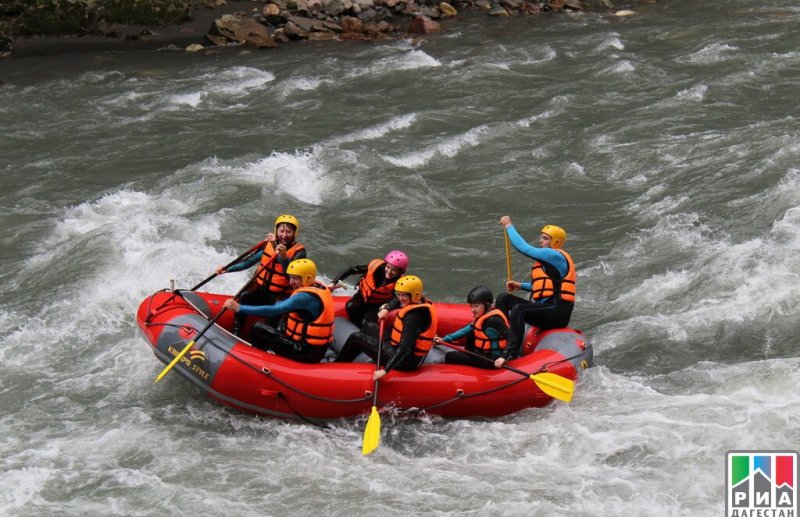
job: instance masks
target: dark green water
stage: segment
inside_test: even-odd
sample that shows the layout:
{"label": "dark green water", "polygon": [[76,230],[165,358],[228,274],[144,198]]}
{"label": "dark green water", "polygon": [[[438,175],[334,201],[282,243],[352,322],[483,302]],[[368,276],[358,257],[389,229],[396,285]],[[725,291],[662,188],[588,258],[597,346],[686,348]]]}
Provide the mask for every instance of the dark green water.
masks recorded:
{"label": "dark green water", "polygon": [[[215,515],[423,515],[721,515],[725,502],[725,452],[734,449],[796,449],[800,438],[797,343],[800,260],[800,136],[796,90],[800,77],[800,8],[790,1],[736,2],[723,3],[672,1],[638,7],[635,15],[623,18],[594,14],[464,20],[421,42],[299,44],[263,52],[230,51],[212,56],[168,52],[81,54],[0,61],[0,233],[2,290],[0,376],[0,513],[12,515],[210,514]],[[574,402],[491,421],[396,420],[385,416],[382,448],[365,460],[359,454],[364,421],[337,423],[331,430],[253,418],[213,404],[176,376],[152,385],[160,366],[138,334],[132,317],[141,298],[174,280],[186,288],[260,239],[277,215],[286,211],[301,218],[303,241],[326,277],[396,247],[407,251],[431,298],[457,302],[478,282],[499,290],[506,275],[500,215],[508,214],[531,241],[546,222],[565,226],[579,271],[578,304],[571,323],[590,335],[598,365],[581,381]],[[234,293],[244,279],[229,274],[208,287]],[[512,265],[519,280],[530,265],[518,255]]]}

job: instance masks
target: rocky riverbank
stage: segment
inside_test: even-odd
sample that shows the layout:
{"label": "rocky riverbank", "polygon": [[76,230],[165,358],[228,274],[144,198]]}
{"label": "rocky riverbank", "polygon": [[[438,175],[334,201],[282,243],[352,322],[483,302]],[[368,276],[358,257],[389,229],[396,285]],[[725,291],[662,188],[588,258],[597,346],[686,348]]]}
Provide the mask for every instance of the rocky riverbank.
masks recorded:
{"label": "rocky riverbank", "polygon": [[0,0],[0,56],[24,55],[84,51],[164,48],[193,51],[212,51],[229,46],[244,46],[250,48],[268,48],[295,41],[356,40],[373,41],[410,34],[423,34],[441,30],[440,22],[467,11],[485,13],[491,16],[533,15],[566,11],[599,10],[617,16],[632,15],[632,4],[653,3],[657,0],[634,0],[623,5],[616,0],[258,0],[235,1],[212,0]]}

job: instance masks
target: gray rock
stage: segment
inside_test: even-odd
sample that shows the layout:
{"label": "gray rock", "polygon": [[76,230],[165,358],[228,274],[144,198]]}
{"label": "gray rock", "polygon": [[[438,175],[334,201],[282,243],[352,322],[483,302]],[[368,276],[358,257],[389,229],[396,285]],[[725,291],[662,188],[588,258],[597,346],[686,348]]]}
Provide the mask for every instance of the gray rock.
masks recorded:
{"label": "gray rock", "polygon": [[[235,14],[226,14],[219,19],[214,21],[208,35],[222,37],[227,41],[234,42],[255,48],[274,47],[278,45],[270,35],[265,26],[247,15]],[[209,37],[209,40],[216,43],[215,39]]]}
{"label": "gray rock", "polygon": [[358,6],[362,12],[368,9],[373,8],[375,4],[374,0],[353,0],[353,7]]}
{"label": "gray rock", "polygon": [[417,16],[412,19],[407,29],[407,32],[418,34],[427,34],[441,30],[441,25],[428,17],[423,15],[424,16]]}
{"label": "gray rock", "polygon": [[493,4],[489,12],[490,16],[507,16],[510,14],[509,13],[504,7],[499,4]]}
{"label": "gray rock", "polygon": [[332,16],[337,16],[343,13],[345,10],[344,2],[341,0],[323,0],[323,6],[325,14]]}
{"label": "gray rock", "polygon": [[297,26],[302,32],[329,32],[328,28],[325,21],[297,16],[290,16],[287,21],[287,25],[291,23]]}

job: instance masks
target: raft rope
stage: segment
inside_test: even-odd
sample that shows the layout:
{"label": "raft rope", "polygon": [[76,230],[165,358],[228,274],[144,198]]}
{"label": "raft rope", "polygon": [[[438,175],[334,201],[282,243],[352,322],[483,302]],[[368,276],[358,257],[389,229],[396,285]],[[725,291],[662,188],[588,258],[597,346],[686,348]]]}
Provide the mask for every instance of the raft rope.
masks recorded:
{"label": "raft rope", "polygon": [[160,306],[153,310],[152,308],[153,298],[154,295],[159,293],[170,291],[168,287],[155,292],[149,299],[147,311],[148,315],[146,319],[147,323],[157,313],[165,306],[173,301],[178,294],[176,291],[172,290],[173,295],[163,302]]}
{"label": "raft rope", "polygon": [[[566,358],[555,361],[553,361],[543,364],[540,369],[533,373],[541,373],[548,372],[551,366],[556,365],[582,357],[585,353],[585,350],[579,354]],[[590,346],[592,345],[587,345]]]}
{"label": "raft rope", "polygon": [[406,409],[398,409],[402,413],[407,413],[412,414],[422,413],[434,408],[441,407],[454,402],[484,395],[505,389],[517,384],[529,380],[526,378],[521,378],[506,384],[489,389],[468,394],[464,393],[463,389],[457,389],[456,396],[426,407],[420,408],[415,407]]}
{"label": "raft rope", "polygon": [[297,411],[283,393],[279,391],[277,393],[278,397],[282,399],[290,410],[301,420],[307,423],[323,429],[329,429],[332,427],[326,423],[322,423],[316,422],[303,415]]}
{"label": "raft rope", "polygon": [[[507,384],[486,390],[469,394],[465,394],[461,389],[457,390],[456,396],[438,403],[422,408],[418,408],[398,409],[402,413],[417,414],[461,400],[484,395],[505,389],[521,382],[527,381],[527,378],[521,378]],[[574,356],[543,364],[535,373],[540,373],[547,372],[549,367],[578,358],[584,355],[584,352]]]}
{"label": "raft rope", "polygon": [[[280,384],[293,391],[308,398],[325,402],[349,404],[363,402],[371,399],[370,392],[361,398],[355,399],[334,399],[318,396],[304,391],[274,376],[269,368],[265,367],[261,368],[255,366],[237,355],[230,350],[226,350],[212,340],[207,338],[206,340],[219,350],[227,354],[244,365],[253,370],[266,375]],[[190,326],[171,323],[151,323],[147,321],[146,326],[162,326],[180,329],[194,329]],[[162,303],[161,307],[166,305]]]}
{"label": "raft rope", "polygon": [[[304,397],[323,402],[342,404],[360,403],[370,400],[372,396],[371,392],[366,392],[364,397],[355,399],[335,399],[312,394],[301,389],[273,375],[268,367],[258,368],[229,350],[225,350],[211,339],[205,338],[210,344],[252,370],[263,374],[288,389]],[[455,396],[432,405],[421,408],[398,409],[399,413],[418,414],[459,401],[488,394],[505,389],[528,380],[527,378],[521,378],[509,383],[482,391],[466,394],[462,389],[458,389]],[[277,395],[284,401],[289,409],[300,419],[308,423],[324,428],[329,428],[329,426],[317,423],[297,411],[282,392],[278,390]],[[583,352],[574,356],[543,364],[535,373],[547,372],[550,367],[581,357],[585,353]],[[180,329],[193,329],[188,326],[169,323],[159,323],[155,324],[150,322],[151,317],[155,315],[148,305],[148,317],[144,323],[148,326],[167,326]],[[173,291],[173,297],[159,306],[156,311],[162,308],[176,296],[181,296],[180,291]],[[159,292],[167,291],[170,289],[163,289]]]}
{"label": "raft rope", "polygon": [[[222,351],[245,366],[268,377],[292,392],[307,398],[323,402],[338,404],[346,404],[361,403],[371,400],[372,392],[366,392],[364,397],[353,399],[337,399],[316,395],[303,390],[292,384],[285,381],[274,375],[268,367],[259,368],[229,350],[225,350],[211,339],[206,338],[206,342]],[[424,412],[434,408],[441,407],[465,399],[481,396],[508,388],[521,382],[525,382],[527,378],[520,378],[509,383],[482,391],[467,394],[458,389],[455,396],[432,405],[421,408],[401,409],[398,411],[410,413]],[[301,414],[294,408],[282,392],[278,391],[278,396],[284,400],[291,411],[302,420],[319,425]],[[170,323],[151,323],[147,326],[162,326],[180,329],[192,327]]]}
{"label": "raft rope", "polygon": [[260,372],[292,391],[296,393],[311,399],[324,402],[338,403],[347,404],[363,402],[370,400],[372,396],[371,392],[367,392],[364,397],[353,399],[334,399],[317,395],[315,395],[300,389],[281,379],[273,375],[270,369],[266,367],[263,367]]}
{"label": "raft rope", "polygon": [[[151,319],[159,313],[166,305],[171,303],[175,298],[179,296],[186,301],[182,295],[180,290],[174,290],[167,288],[165,288],[155,292],[154,295],[151,295],[148,302],[147,313],[147,317],[145,318],[145,322],[149,327]],[[168,298],[160,305],[154,309],[152,308],[153,300],[153,296],[159,293],[166,292],[171,290],[173,295]]]}

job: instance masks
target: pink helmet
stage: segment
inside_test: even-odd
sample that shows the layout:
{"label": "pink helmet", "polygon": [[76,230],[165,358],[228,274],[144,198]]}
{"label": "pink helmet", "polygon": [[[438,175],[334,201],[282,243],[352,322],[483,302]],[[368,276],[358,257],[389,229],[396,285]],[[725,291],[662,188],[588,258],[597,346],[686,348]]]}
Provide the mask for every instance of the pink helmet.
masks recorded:
{"label": "pink helmet", "polygon": [[393,250],[386,255],[384,260],[388,263],[404,272],[407,270],[409,264],[409,260],[407,255],[403,252],[399,250]]}

